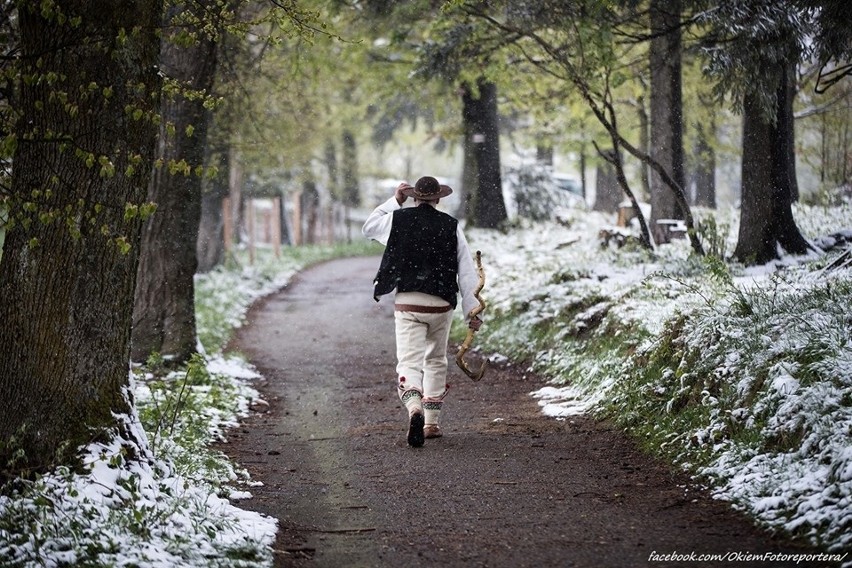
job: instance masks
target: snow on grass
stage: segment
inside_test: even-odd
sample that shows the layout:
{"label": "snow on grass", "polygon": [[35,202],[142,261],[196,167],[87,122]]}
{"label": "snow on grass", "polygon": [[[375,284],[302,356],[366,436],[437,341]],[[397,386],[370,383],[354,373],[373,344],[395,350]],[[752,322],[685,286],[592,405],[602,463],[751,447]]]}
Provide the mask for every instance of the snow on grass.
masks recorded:
{"label": "snow on grass", "polygon": [[[695,259],[686,240],[658,247],[653,255],[629,245],[621,249],[601,245],[596,237],[612,220],[595,212],[573,211],[554,223],[524,224],[504,234],[472,229],[467,236],[473,247],[482,251],[488,281],[482,295],[490,301],[478,342],[481,348],[522,361],[550,378],[551,384],[533,393],[547,416],[565,417],[582,411],[609,418],[637,436],[650,450],[663,455],[711,487],[717,496],[733,503],[773,529],[781,529],[830,550],[843,550],[852,544],[852,269],[824,270],[837,253],[784,259],[767,266],[747,269],[711,258]],[[794,214],[805,235],[816,243],[831,244],[831,232],[850,234],[852,203],[828,208],[797,206]],[[720,256],[729,255],[735,244],[737,228],[736,211],[697,211],[705,247]]]}
{"label": "snow on grass", "polygon": [[709,322],[683,334],[686,350],[701,351],[694,367],[705,375],[723,379],[712,394],[714,401],[707,425],[695,433],[720,445],[710,461],[700,472],[711,479],[719,494],[771,524],[808,537],[814,543],[840,549],[852,545],[852,465],[850,453],[852,426],[852,273],[848,270],[831,272],[819,277],[804,269],[770,278],[764,285],[755,288],[742,300],[720,308],[719,312],[699,314],[697,320]]}
{"label": "snow on grass", "polygon": [[[272,560],[271,547],[278,525],[274,519],[232,506],[224,482],[237,483],[240,477],[223,456],[205,448],[207,444],[237,417],[239,405],[219,404],[215,411],[205,413],[202,419],[208,422],[210,435],[192,436],[192,453],[178,443],[179,437],[144,429],[141,416],[117,416],[118,428],[108,443],[94,443],[83,449],[81,471],[61,467],[35,481],[17,483],[14,490],[0,499],[0,558],[4,559],[3,566],[144,566],[154,568],[180,566],[269,566]],[[224,375],[207,379],[221,381],[229,394],[245,398],[251,391]],[[178,421],[195,420],[202,396],[191,410],[179,412]],[[142,412],[151,414],[151,398],[137,402]],[[143,380],[136,392],[146,392]]]}
{"label": "snow on grass", "polygon": [[[559,223],[525,224],[506,233],[470,229],[470,245],[482,251],[487,280],[483,295],[490,302],[477,344],[552,377],[552,384],[534,393],[546,414],[562,418],[582,411],[612,418],[660,453],[709,484],[720,498],[728,499],[767,525],[797,534],[833,551],[850,547],[852,531],[852,274],[849,268],[825,271],[826,259],[785,259],[773,266],[747,270],[693,257],[685,240],[659,247],[653,255],[636,247],[601,247],[596,237],[611,219],[594,212],[566,213]],[[257,373],[237,357],[220,355],[234,328],[242,325],[249,304],[283,285],[306,263],[342,254],[340,250],[294,249],[281,260],[259,262],[256,266],[222,268],[197,278],[197,318],[204,354],[180,371],[165,372],[154,363],[136,372],[133,391],[139,415],[118,419],[125,426],[112,443],[85,448],[86,472],[74,472],[61,468],[0,498],[0,555],[11,566],[111,565],[116,566],[269,566],[275,521],[239,508],[232,503],[249,497],[257,481],[210,446],[254,406],[263,403],[251,385]],[[796,218],[807,237],[826,243],[825,228],[840,230],[852,217],[852,205],[829,208],[797,207]],[[736,213],[698,211],[706,246],[720,254],[731,253],[736,237]]]}
{"label": "snow on grass", "polygon": [[253,408],[265,404],[251,384],[260,375],[237,355],[221,353],[233,331],[243,323],[247,308],[257,299],[286,285],[295,273],[309,263],[346,254],[376,251],[363,246],[345,248],[311,247],[288,249],[280,259],[260,251],[256,265],[223,267],[196,278],[196,308],[200,353],[179,370],[167,370],[162,359],[153,356],[145,367],[131,371],[127,396],[134,401],[132,416],[116,416],[117,425],[109,443],[95,443],[79,450],[83,464],[78,472],[62,466],[33,481],[18,480],[0,496],[0,558],[4,567],[141,566],[152,568],[183,566],[259,567],[272,565],[271,547],[278,527],[275,519],[237,507],[234,503],[251,498],[251,488],[258,485],[248,473],[210,445],[226,440],[227,431]]}

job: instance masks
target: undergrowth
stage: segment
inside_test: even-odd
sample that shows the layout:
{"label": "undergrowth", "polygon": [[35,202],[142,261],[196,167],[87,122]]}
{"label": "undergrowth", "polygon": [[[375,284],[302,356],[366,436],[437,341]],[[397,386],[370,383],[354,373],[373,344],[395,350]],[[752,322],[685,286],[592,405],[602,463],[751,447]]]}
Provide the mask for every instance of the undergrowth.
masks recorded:
{"label": "undergrowth", "polygon": [[[572,244],[570,233],[556,230],[534,237],[525,232],[521,238],[535,242],[498,246],[490,236],[474,233],[472,241],[477,248],[502,250],[503,258],[492,260],[490,288],[482,293],[493,301],[477,340],[481,348],[527,364],[557,386],[566,384],[566,400],[581,396],[589,403],[576,405],[623,428],[646,450],[693,474],[716,494],[752,515],[758,522],[835,551],[852,545],[852,518],[848,513],[852,490],[852,276],[849,269],[827,270],[833,255],[780,265],[770,277],[722,259],[729,249],[732,230],[727,223],[704,222],[700,229],[713,254],[697,259],[678,243],[656,249],[652,263],[638,253],[607,250],[560,252]],[[622,275],[642,269],[644,277]],[[802,225],[820,226],[815,220]]]}
{"label": "undergrowth", "polygon": [[157,354],[131,373],[127,395],[134,402],[132,415],[116,417],[119,426],[109,443],[91,445],[78,451],[85,465],[78,472],[62,466],[40,477],[7,484],[0,500],[0,558],[4,567],[129,565],[162,568],[177,566],[261,567],[272,564],[271,545],[275,530],[274,520],[235,507],[230,501],[253,485],[248,472],[232,463],[226,455],[212,447],[249,409],[250,404],[264,404],[246,379],[257,375],[235,355],[223,356],[221,352],[235,328],[242,324],[246,309],[255,299],[285,285],[297,271],[312,263],[337,257],[376,253],[376,246],[360,242],[354,245],[290,248],[278,259],[269,251],[258,251],[254,265],[246,262],[245,256],[196,279],[197,329],[203,351],[178,368],[167,366]]}

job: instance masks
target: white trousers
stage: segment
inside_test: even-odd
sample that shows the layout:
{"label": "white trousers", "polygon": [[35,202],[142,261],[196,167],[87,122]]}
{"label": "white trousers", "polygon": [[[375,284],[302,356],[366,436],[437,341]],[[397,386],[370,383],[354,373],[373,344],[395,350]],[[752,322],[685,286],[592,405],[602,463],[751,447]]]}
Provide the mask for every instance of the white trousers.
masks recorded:
{"label": "white trousers", "polygon": [[395,311],[398,389],[400,398],[411,412],[422,403],[427,424],[437,424],[442,403],[447,391],[447,348],[453,315],[453,310],[441,313],[425,313],[402,311]]}

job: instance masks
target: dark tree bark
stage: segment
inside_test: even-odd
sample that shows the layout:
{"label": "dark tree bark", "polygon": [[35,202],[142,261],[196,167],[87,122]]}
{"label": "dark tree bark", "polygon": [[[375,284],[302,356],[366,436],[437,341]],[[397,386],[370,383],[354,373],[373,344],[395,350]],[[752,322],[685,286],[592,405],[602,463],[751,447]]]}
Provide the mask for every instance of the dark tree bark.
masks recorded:
{"label": "dark tree bark", "polygon": [[474,204],[478,185],[478,174],[474,141],[474,135],[478,129],[477,119],[478,113],[478,101],[468,94],[466,90],[462,93],[463,154],[463,160],[460,193],[459,218],[464,218],[469,221],[475,218]]}
{"label": "dark tree bark", "polygon": [[472,138],[465,143],[472,144],[471,153],[476,164],[477,182],[476,190],[472,197],[472,215],[468,216],[468,224],[483,228],[498,228],[507,218],[507,212],[503,198],[499,146],[499,132],[496,84],[481,79],[478,84],[479,97],[475,97],[467,88],[463,94],[463,104],[467,110],[466,117],[470,122]]}
{"label": "dark tree bark", "polygon": [[225,260],[224,225],[223,200],[229,195],[228,179],[230,175],[227,149],[223,151],[213,151],[206,162],[210,165],[215,165],[218,171],[214,177],[202,183],[201,217],[196,249],[198,263],[197,272],[202,273],[209,272]]}
{"label": "dark tree bark", "polygon": [[586,161],[587,163],[585,144],[581,144],[579,155],[579,166],[581,181],[581,185],[582,195],[585,203],[588,195],[587,186]]}
{"label": "dark tree bark", "polygon": [[784,105],[780,110],[784,115],[784,124],[789,125],[785,130],[783,141],[786,147],[786,156],[785,160],[787,169],[787,175],[790,185],[791,200],[795,202],[799,200],[799,191],[797,179],[796,168],[795,129],[794,111],[793,104],[797,90],[796,77],[796,67],[798,66],[794,63],[788,66],[787,73],[787,79],[785,82]]}
{"label": "dark tree bark", "polygon": [[[681,187],[685,186],[683,159],[683,115],[681,85],[681,49],[680,24],[681,0],[652,0],[650,8],[651,30],[655,35],[650,44],[651,93],[650,98],[650,156],[670,173],[672,177]],[[657,173],[652,170],[650,178],[651,230],[655,243],[665,243],[671,239],[666,227],[657,224],[660,219],[683,219],[683,214],[673,194]]]}
{"label": "dark tree bark", "polygon": [[346,206],[356,207],[360,205],[359,177],[358,172],[357,149],[357,143],[354,135],[351,131],[347,130],[343,132],[342,151],[342,162],[341,166],[343,201]]}
{"label": "dark tree bark", "polygon": [[536,162],[545,166],[553,167],[554,163],[554,150],[552,145],[546,144],[538,144],[536,148]]}
{"label": "dark tree bark", "polygon": [[311,178],[304,181],[302,185],[302,191],[300,195],[304,232],[303,244],[314,244],[318,242],[317,228],[319,216],[320,197],[317,188],[316,182]]}
{"label": "dark tree bark", "polygon": [[342,193],[339,183],[339,172],[336,148],[332,140],[328,139],[324,149],[324,156],[330,187],[330,192],[333,198],[341,201]]}
{"label": "dark tree bark", "polygon": [[734,256],[743,263],[752,265],[765,263],[778,258],[778,246],[791,254],[804,254],[812,247],[801,234],[792,215],[793,187],[788,160],[788,146],[792,137],[792,125],[787,107],[793,103],[789,98],[790,90],[787,84],[792,78],[788,71],[783,73],[776,90],[775,122],[762,112],[754,94],[746,94],[744,100],[743,123],[742,182],[741,214],[738,241]]}
{"label": "dark tree bark", "polygon": [[[144,361],[155,351],[174,364],[186,361],[197,349],[194,297],[194,277],[197,266],[196,250],[201,212],[202,176],[187,172],[171,172],[170,164],[184,160],[191,170],[203,164],[209,119],[209,113],[202,98],[175,93],[164,98],[162,105],[162,123],[158,152],[164,166],[155,169],[149,189],[149,199],[158,204],[158,211],[145,223],[134,308],[131,358],[135,361]],[[190,5],[179,5],[171,7],[165,17],[165,36],[162,43],[161,68],[164,74],[194,92],[210,93],[217,61],[215,41],[205,33],[200,33],[192,45],[181,45],[175,36],[183,30],[169,25],[172,20],[186,10],[200,10],[195,16],[202,19],[204,6],[215,5],[216,0],[207,0]],[[174,125],[174,134],[166,131],[169,124]]]}
{"label": "dark tree bark", "polygon": [[707,126],[701,123],[695,123],[696,136],[694,176],[695,190],[693,204],[698,206],[712,208],[716,208],[715,163],[715,152],[709,138],[715,134],[715,126],[712,119]]}
{"label": "dark tree bark", "polygon": [[[17,224],[7,233],[0,270],[0,441],[0,463],[6,464],[12,448],[4,444],[15,435],[25,452],[25,467],[38,468],[69,460],[79,445],[100,437],[117,424],[115,416],[130,409],[127,391],[131,318],[141,220],[133,211],[145,202],[156,137],[153,119],[160,89],[157,67],[159,45],[156,34],[162,9],[159,1],[111,3],[79,0],[60,3],[65,20],[43,14],[37,3],[21,3],[18,13],[21,37],[21,73],[14,108],[21,114],[15,129],[19,143],[13,161],[9,215]],[[67,23],[79,16],[79,26]],[[66,454],[58,452],[67,440]]]}
{"label": "dark tree bark", "polygon": [[[641,95],[638,100],[639,128],[640,128],[639,139],[639,150],[644,153],[650,155],[651,153],[650,130],[650,119],[646,110],[645,97]],[[641,186],[645,196],[652,196],[650,180],[650,167],[646,164],[642,162],[640,173]],[[643,88],[645,87],[643,80]]]}
{"label": "dark tree bark", "polygon": [[[231,162],[230,155],[235,121],[228,108],[220,108],[210,113],[205,148],[205,167],[215,168],[216,172],[212,178],[205,175],[202,181],[201,216],[196,251],[198,262],[197,273],[207,273],[225,261],[228,250],[225,241],[225,198],[229,197],[230,191]],[[217,57],[212,96],[227,96],[227,87],[237,81],[235,68],[237,59],[245,56],[246,48],[234,34],[220,35],[216,43]],[[238,0],[230,0],[224,4],[229,11],[238,9]]]}
{"label": "dark tree bark", "polygon": [[605,160],[600,162],[596,170],[595,189],[595,201],[593,206],[593,210],[603,212],[608,212],[612,213],[616,212],[624,196],[618,181],[613,161],[615,159],[613,149],[601,151]]}

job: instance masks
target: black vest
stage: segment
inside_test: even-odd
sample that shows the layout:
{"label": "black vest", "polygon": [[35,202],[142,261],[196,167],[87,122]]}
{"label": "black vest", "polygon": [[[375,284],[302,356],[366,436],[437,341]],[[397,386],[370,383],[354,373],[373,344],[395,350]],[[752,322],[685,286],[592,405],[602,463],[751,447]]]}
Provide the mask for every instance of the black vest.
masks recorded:
{"label": "black vest", "polygon": [[457,220],[427,204],[422,204],[418,207],[401,209],[394,211],[389,239],[375,281],[374,297],[378,302],[379,296],[389,293],[395,289],[399,292],[420,292],[440,297],[455,308],[459,291],[457,281],[458,266],[457,255]]}

